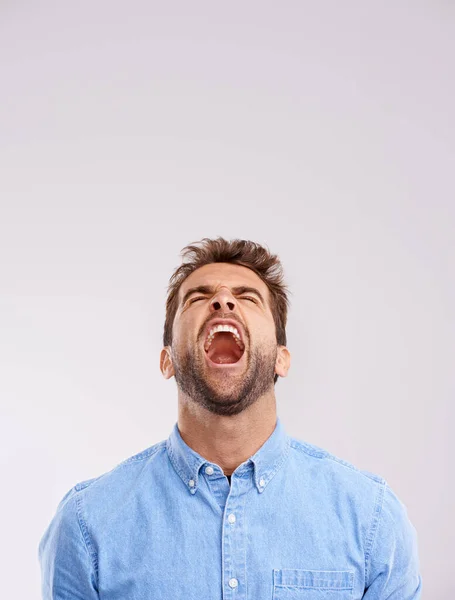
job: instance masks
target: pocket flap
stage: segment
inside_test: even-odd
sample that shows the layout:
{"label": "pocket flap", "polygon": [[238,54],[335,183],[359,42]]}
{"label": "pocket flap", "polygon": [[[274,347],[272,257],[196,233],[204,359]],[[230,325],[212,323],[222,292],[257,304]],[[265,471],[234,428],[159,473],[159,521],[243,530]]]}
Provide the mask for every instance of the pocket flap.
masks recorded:
{"label": "pocket flap", "polygon": [[274,586],[285,586],[308,588],[318,588],[344,590],[351,590],[353,587],[354,571],[338,571],[316,570],[292,569],[274,569]]}

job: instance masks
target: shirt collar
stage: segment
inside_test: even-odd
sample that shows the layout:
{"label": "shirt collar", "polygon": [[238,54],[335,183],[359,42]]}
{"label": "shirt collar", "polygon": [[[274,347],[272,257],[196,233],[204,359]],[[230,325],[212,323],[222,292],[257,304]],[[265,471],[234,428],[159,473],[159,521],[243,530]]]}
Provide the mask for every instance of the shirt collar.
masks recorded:
{"label": "shirt collar", "polygon": [[[279,417],[277,417],[275,428],[270,436],[253,456],[236,468],[235,473],[241,475],[250,469],[254,468],[253,477],[258,492],[262,493],[270,481],[285,461],[288,455],[290,447],[290,440]],[[181,436],[178,426],[176,422],[166,442],[167,451],[170,459],[176,471],[191,494],[196,494],[198,487],[198,480],[200,476],[200,469],[204,465],[220,470],[219,465],[210,462],[188,446]]]}

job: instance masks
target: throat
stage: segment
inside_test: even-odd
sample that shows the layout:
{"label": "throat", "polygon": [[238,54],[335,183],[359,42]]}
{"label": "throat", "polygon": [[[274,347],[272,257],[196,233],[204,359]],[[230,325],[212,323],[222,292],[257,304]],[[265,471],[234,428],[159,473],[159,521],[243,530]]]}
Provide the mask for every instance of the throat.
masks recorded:
{"label": "throat", "polygon": [[243,352],[230,333],[219,332],[221,333],[216,334],[207,353],[208,356],[211,361],[217,364],[232,364],[238,362],[242,356]]}

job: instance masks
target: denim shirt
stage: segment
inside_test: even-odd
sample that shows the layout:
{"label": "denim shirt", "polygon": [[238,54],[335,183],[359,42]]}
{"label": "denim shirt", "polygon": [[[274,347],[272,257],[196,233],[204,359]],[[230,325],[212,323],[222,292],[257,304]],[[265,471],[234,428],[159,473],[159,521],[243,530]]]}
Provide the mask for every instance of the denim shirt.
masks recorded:
{"label": "denim shirt", "polygon": [[405,506],[380,476],[364,471],[316,446],[287,435],[278,417],[274,431],[257,452],[234,470],[230,485],[220,466],[205,459],[183,441],[176,422],[168,438],[133,456],[99,477],[78,483],[62,499],[53,518],[40,540],[38,552],[41,569],[43,600],[209,600],[416,600],[420,599],[422,584],[419,568],[416,530],[409,520]]}

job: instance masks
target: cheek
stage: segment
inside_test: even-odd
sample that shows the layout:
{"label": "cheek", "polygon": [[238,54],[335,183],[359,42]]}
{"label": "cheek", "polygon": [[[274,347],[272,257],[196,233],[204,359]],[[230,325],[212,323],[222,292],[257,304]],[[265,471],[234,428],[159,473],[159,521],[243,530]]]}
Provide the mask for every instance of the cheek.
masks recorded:
{"label": "cheek", "polygon": [[252,336],[254,344],[270,346],[276,346],[276,339],[275,326],[270,327],[270,323],[262,323],[257,326],[256,330],[252,329]]}
{"label": "cheek", "polygon": [[182,343],[182,342],[185,338],[185,334],[184,329],[183,331],[180,323],[179,326],[174,328],[173,332],[172,345],[177,348],[181,347]]}
{"label": "cheek", "polygon": [[175,328],[173,334],[173,343],[178,347],[183,347],[194,346],[195,342],[195,338],[197,334],[196,323],[185,321],[179,322],[178,327]]}

